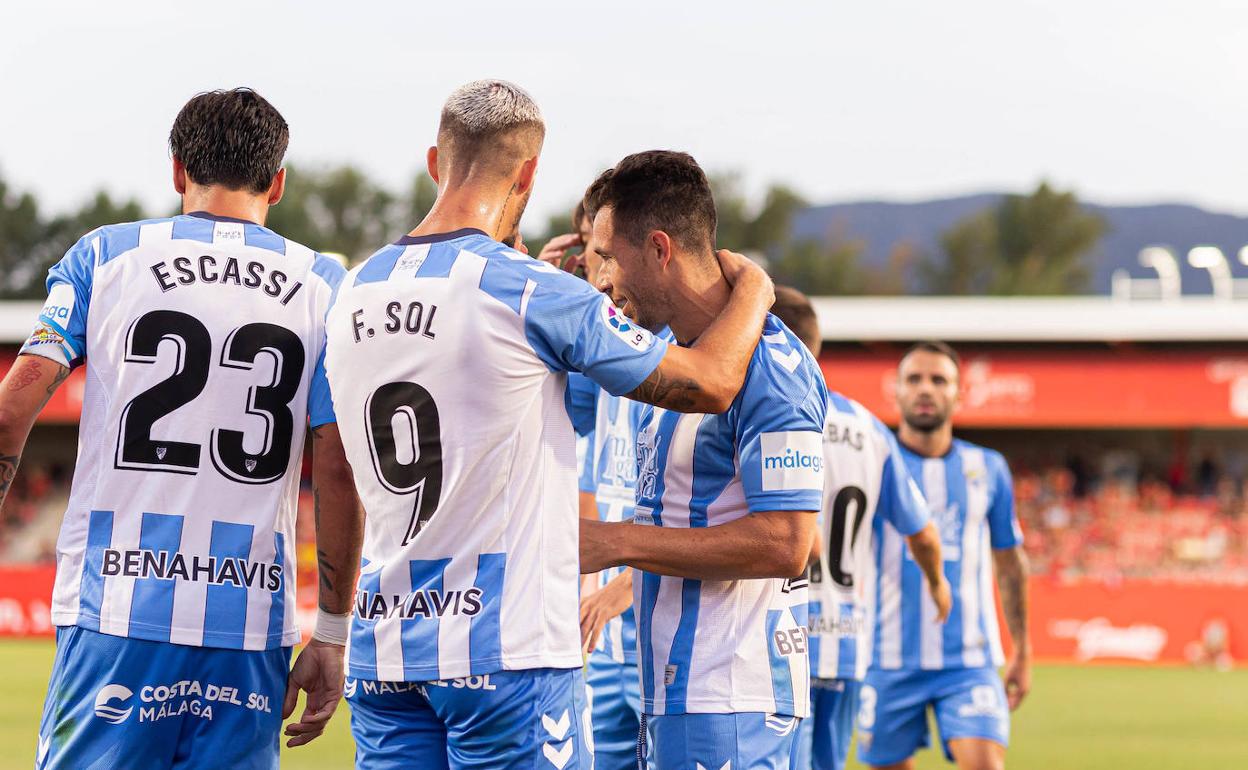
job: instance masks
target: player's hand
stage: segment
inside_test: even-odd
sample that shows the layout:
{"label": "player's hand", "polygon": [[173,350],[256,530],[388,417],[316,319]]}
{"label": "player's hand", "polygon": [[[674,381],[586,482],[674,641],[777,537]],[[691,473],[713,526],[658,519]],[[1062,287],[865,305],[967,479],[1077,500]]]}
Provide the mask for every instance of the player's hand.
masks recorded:
{"label": "player's hand", "polygon": [[291,748],[306,744],[322,734],[329,720],[334,713],[343,694],[344,678],[344,647],[312,639],[300,653],[290,673],[282,713],[283,720],[289,718],[296,709],[299,690],[307,692],[305,708],[298,721],[287,725],[284,732],[291,737],[287,744]]}
{"label": "player's hand", "polygon": [[1011,711],[1016,710],[1030,691],[1031,685],[1031,671],[1030,656],[1015,653],[1008,664],[1004,674],[1004,683],[1008,703]]}
{"label": "player's hand", "polygon": [[617,564],[612,559],[616,551],[611,536],[618,524],[585,519],[579,521],[580,532],[579,536],[580,570],[582,574],[595,573]]}
{"label": "player's hand", "polygon": [[936,618],[938,623],[943,623],[947,620],[951,610],[952,604],[952,596],[950,584],[946,578],[942,575],[939,584],[935,586],[929,586],[932,598],[936,606],[937,612]]}
{"label": "player's hand", "polygon": [[580,604],[580,623],[583,653],[587,654],[597,646],[602,631],[608,621],[621,614],[631,606],[633,598],[631,570],[615,577],[601,589],[583,595]]}
{"label": "player's hand", "polygon": [[744,255],[720,248],[716,253],[723,274],[727,282],[734,287],[746,283],[757,284],[771,293],[774,301],[774,287],[770,278],[765,271],[757,264]]}
{"label": "player's hand", "polygon": [[543,247],[537,258],[557,268],[571,273],[584,265],[584,258],[582,254],[568,256],[567,252],[571,249],[583,245],[580,235],[576,233],[569,233],[554,237]]}

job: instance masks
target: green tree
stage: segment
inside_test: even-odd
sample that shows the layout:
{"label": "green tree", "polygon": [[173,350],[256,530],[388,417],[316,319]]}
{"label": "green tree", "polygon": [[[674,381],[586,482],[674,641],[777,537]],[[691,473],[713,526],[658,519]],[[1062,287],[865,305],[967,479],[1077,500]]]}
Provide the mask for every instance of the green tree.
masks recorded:
{"label": "green tree", "polygon": [[960,221],[941,237],[944,260],[927,260],[919,267],[928,292],[940,294],[1057,295],[1076,293],[1086,290],[1089,276],[1083,259],[1095,246],[1107,228],[1102,218],[1083,209],[1072,192],[1057,191],[1043,181],[1030,195],[1007,195],[998,206]]}

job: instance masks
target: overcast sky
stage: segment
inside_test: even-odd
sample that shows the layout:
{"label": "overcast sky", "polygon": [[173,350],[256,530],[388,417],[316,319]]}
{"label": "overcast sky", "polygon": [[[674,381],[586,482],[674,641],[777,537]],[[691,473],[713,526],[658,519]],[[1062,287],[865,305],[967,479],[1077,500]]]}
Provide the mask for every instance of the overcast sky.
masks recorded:
{"label": "overcast sky", "polygon": [[570,204],[597,172],[629,152],[659,147],[688,150],[710,171],[739,170],[754,193],[771,181],[785,181],[817,203],[859,199],[910,200],[988,190],[1023,190],[1043,177],[1104,203],[1185,202],[1248,215],[1248,3],[1237,0],[1018,0],[729,3],[633,0],[623,3],[453,2],[265,2],[235,3],[5,3],[0,12],[0,173],[12,184],[34,190],[54,210],[76,205],[97,188],[133,195],[162,210],[172,203],[166,142],[170,122],[188,97],[205,89],[249,84],[272,101],[292,125],[289,160],[324,163],[353,162],[389,185],[405,187],[433,139],[440,105],[454,86],[477,77],[506,77],[531,90],[546,116],[549,131],[527,230],[539,229],[544,215]]}

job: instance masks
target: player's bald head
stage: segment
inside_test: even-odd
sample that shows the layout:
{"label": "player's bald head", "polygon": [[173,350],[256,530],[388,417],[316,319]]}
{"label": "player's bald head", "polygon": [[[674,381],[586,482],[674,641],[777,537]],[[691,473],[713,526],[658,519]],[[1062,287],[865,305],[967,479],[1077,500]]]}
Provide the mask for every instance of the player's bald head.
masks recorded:
{"label": "player's bald head", "polygon": [[517,85],[503,80],[489,79],[470,82],[456,89],[445,102],[441,115],[438,136],[439,165],[446,164],[447,172],[493,172],[500,176],[509,176],[523,162],[539,155],[544,138],[544,122],[538,107],[529,94]]}

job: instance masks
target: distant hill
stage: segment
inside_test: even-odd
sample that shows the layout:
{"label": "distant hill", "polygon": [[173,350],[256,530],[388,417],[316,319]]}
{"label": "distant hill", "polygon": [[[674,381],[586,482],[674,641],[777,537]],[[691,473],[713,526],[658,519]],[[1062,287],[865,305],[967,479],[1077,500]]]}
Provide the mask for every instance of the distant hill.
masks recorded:
{"label": "distant hill", "polygon": [[[1248,218],[1210,212],[1194,206],[1178,204],[1135,206],[1105,206],[1085,203],[1085,207],[1105,218],[1109,229],[1087,261],[1091,279],[1089,289],[1095,294],[1109,294],[1112,274],[1116,268],[1125,268],[1135,277],[1155,277],[1155,272],[1139,267],[1138,252],[1150,245],[1170,246],[1180,258],[1184,294],[1210,293],[1211,287],[1207,272],[1186,265],[1186,251],[1195,245],[1217,245],[1230,256],[1235,277],[1248,278],[1248,269],[1236,260],[1239,249],[1248,243]],[[865,242],[864,264],[881,268],[896,245],[907,242],[925,254],[940,255],[939,236],[960,219],[997,204],[1004,194],[992,193],[911,203],[853,202],[810,207],[796,214],[791,230],[796,239],[859,239]]]}

